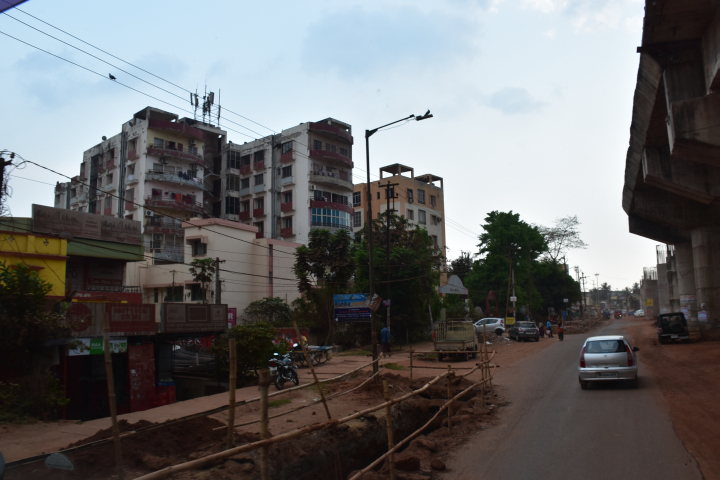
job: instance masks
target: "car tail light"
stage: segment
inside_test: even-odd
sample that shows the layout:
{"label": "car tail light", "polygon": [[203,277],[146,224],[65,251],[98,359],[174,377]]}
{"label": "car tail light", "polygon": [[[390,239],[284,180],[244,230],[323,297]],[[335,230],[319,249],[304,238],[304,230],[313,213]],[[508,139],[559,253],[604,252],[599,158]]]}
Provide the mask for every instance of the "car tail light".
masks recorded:
{"label": "car tail light", "polygon": [[585,368],[586,367],[585,358],[585,347],[582,348],[580,359],[580,366],[581,368]]}
{"label": "car tail light", "polygon": [[632,352],[629,346],[627,344],[626,346],[627,358],[629,367],[633,366],[633,361]]}

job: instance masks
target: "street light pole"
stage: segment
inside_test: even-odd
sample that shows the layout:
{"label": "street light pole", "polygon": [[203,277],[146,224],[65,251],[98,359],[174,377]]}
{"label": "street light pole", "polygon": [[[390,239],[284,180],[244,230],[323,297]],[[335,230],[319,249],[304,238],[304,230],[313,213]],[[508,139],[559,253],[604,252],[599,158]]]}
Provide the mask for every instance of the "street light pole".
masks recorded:
{"label": "street light pole", "polygon": [[599,274],[597,273],[593,275],[597,276],[596,277],[596,301],[598,306],[600,306],[599,296],[599,292],[600,286],[598,278]]}
{"label": "street light pole", "polygon": [[[412,114],[406,117],[374,129],[365,131],[366,149],[367,196],[368,203],[367,209],[368,243],[369,261],[368,259],[369,291],[371,299],[375,293],[374,276],[374,261],[373,257],[374,243],[373,234],[372,199],[370,171],[369,138],[381,129],[395,124],[415,118],[418,121],[434,117],[429,110],[424,115],[416,116]],[[376,360],[378,355],[377,351],[376,332],[375,326],[371,317],[371,342],[372,346],[373,360]],[[373,372],[377,374],[378,368],[377,361],[373,365]]]}

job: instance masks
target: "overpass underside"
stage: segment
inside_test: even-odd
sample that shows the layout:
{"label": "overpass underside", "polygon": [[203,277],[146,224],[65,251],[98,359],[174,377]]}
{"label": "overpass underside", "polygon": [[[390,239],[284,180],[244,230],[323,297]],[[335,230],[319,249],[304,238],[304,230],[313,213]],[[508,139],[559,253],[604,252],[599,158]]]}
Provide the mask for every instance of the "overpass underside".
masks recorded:
{"label": "overpass underside", "polygon": [[628,216],[630,232],[656,241],[675,246],[676,270],[668,270],[668,280],[679,298],[681,308],[686,310],[692,329],[704,337],[717,336],[720,327],[720,1],[706,0],[647,0],[646,4],[640,60],[632,116],[630,143],[627,154],[622,204]]}

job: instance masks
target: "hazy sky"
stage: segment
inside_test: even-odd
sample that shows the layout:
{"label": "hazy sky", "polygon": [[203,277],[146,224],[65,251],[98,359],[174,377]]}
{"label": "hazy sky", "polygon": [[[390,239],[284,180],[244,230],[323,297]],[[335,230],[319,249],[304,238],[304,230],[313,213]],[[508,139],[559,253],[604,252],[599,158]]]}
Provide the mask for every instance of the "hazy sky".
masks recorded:
{"label": "hazy sky", "polygon": [[[444,177],[448,258],[458,257],[463,250],[475,253],[482,222],[489,211],[514,211],[529,223],[551,225],[556,218],[577,214],[588,250],[571,252],[568,262],[618,289],[638,281],[645,266],[655,265],[655,242],[628,233],[627,217],[621,207],[621,196],[644,7],[641,0],[516,0],[245,2],[128,0],[121,2],[29,0],[18,8],[188,90],[207,88],[219,94],[222,106],[276,131],[330,116],[353,125],[356,183],[365,179],[364,131],[431,108],[435,118],[375,134],[371,140],[371,171],[375,178],[381,166],[398,162],[414,167],[416,174],[432,173]],[[72,176],[78,174],[83,151],[119,132],[121,124],[148,104],[187,116],[188,93],[105,55],[15,9],[5,12],[182,97],[177,98],[36,31],[5,15],[0,15],[0,31],[72,61],[174,105],[164,104],[0,34],[2,108],[0,146]],[[53,186],[17,178],[21,176],[52,184],[65,179],[30,165],[12,178],[11,214],[29,217],[31,203],[53,205]],[[265,136],[271,131],[229,113],[220,126],[246,132],[249,137],[229,130],[229,139],[237,143],[260,136],[228,121],[232,120]]]}

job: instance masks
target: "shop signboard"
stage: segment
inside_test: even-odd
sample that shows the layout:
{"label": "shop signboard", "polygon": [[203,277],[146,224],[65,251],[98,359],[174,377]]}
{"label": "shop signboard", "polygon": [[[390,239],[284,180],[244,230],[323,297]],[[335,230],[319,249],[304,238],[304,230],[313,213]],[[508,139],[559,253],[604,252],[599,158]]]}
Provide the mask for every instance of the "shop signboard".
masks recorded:
{"label": "shop signboard", "polygon": [[368,294],[343,294],[341,295],[334,295],[334,302],[335,320],[338,322],[359,322],[370,321],[372,312],[370,304],[371,296]]}
{"label": "shop signboard", "polygon": [[205,333],[224,332],[228,327],[228,306],[215,304],[171,303],[166,303],[163,308],[162,331],[166,333]]}
{"label": "shop signboard", "polygon": [[142,226],[141,222],[127,219],[56,208],[32,204],[33,232],[62,236],[66,238],[76,237],[138,245],[142,245]]}
{"label": "shop signboard", "polygon": [[233,307],[234,308],[228,308],[228,315],[227,319],[228,323],[228,328],[232,328],[232,327],[236,326],[237,318],[237,308]]}
{"label": "shop signboard", "polygon": [[[68,351],[68,356],[100,355],[104,354],[104,343],[102,337],[94,337],[92,338],[78,338],[74,340],[79,344],[76,347]],[[109,338],[111,353],[127,353],[127,348],[128,346],[126,337],[120,338]]]}

